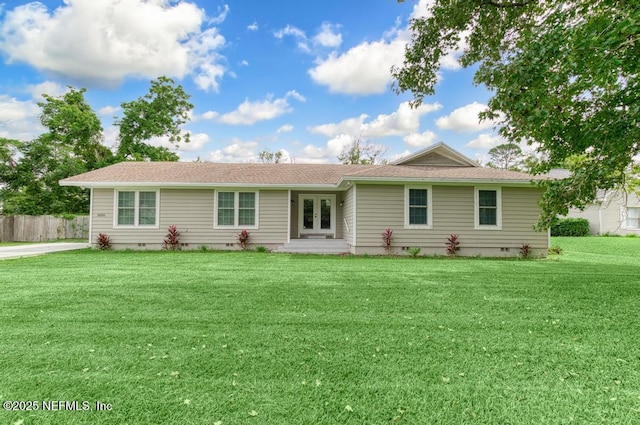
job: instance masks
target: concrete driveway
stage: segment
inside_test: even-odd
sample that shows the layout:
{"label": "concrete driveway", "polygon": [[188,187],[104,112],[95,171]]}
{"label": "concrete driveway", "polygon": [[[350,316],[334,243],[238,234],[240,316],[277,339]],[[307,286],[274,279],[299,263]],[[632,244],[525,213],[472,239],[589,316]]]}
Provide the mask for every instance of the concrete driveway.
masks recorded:
{"label": "concrete driveway", "polygon": [[89,243],[74,243],[59,242],[55,243],[25,244],[0,247],[0,260],[4,259],[17,258],[29,256],[42,255],[47,253],[67,251],[83,249],[89,247]]}

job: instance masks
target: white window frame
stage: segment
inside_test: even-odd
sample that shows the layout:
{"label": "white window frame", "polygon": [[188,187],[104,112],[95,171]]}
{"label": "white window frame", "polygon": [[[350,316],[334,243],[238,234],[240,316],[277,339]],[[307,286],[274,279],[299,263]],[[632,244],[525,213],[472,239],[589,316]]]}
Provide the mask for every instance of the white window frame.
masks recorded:
{"label": "white window frame", "polygon": [[[432,185],[406,185],[404,188],[404,229],[433,229],[433,214],[432,191]],[[410,189],[427,190],[427,224],[410,224],[410,204],[409,206],[410,199],[409,192],[410,194]]]}
{"label": "white window frame", "polygon": [[[259,191],[253,190],[227,190],[222,189],[214,191],[214,214],[213,229],[252,229],[254,230],[259,229]],[[234,225],[218,225],[218,194],[222,192],[234,193]],[[247,225],[239,225],[239,193],[253,193],[255,197],[255,216],[254,225],[249,226]]]}
{"label": "white window frame", "polygon": [[631,209],[638,210],[638,215],[640,215],[640,206],[625,206],[621,207],[621,229],[626,230],[640,230],[640,226],[630,226],[626,223],[629,217],[629,210]]}
{"label": "white window frame", "polygon": [[[160,198],[158,189],[142,189],[138,188],[124,189],[114,189],[114,201],[113,228],[131,228],[154,229],[159,229]],[[139,211],[140,207],[139,202],[140,192],[154,192],[156,197],[155,214],[155,224],[139,224]],[[125,224],[127,225],[122,225],[118,223],[119,199],[119,192],[134,192],[134,225]]]}
{"label": "white window frame", "polygon": [[[502,230],[502,202],[501,187],[474,187],[474,222],[476,230]],[[481,191],[496,191],[496,225],[480,225],[480,216],[479,193]]]}

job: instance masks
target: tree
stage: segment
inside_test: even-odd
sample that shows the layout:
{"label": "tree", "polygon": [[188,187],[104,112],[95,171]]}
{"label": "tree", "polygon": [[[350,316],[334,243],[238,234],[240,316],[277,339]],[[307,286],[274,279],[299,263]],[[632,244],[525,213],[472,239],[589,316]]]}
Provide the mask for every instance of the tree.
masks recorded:
{"label": "tree", "polygon": [[167,77],[160,77],[151,82],[149,92],[143,96],[134,101],[122,103],[123,117],[115,121],[115,125],[119,126],[118,146],[116,154],[119,160],[156,161],[178,161],[178,156],[165,147],[152,146],[148,142],[151,138],[167,136],[170,143],[175,144],[182,142],[189,142],[189,133],[182,131],[181,126],[189,121],[189,114],[194,105],[188,102],[190,97],[184,90],[181,85],[176,85],[175,81]]}
{"label": "tree", "polygon": [[523,155],[521,147],[514,143],[507,143],[496,146],[489,150],[488,154],[490,155],[490,161],[487,165],[491,167],[505,170],[520,171],[520,167],[523,161]]}
{"label": "tree", "polygon": [[342,152],[336,158],[344,164],[356,164],[363,165],[374,164],[387,161],[381,160],[382,155],[386,152],[384,148],[373,144],[368,141],[362,142],[361,137],[353,137],[352,142],[343,148]]}
{"label": "tree", "polygon": [[18,163],[18,154],[23,144],[21,141],[10,139],[0,137],[0,189],[4,186],[8,184],[14,173]]}
{"label": "tree", "polygon": [[107,165],[114,159],[111,151],[102,144],[102,128],[99,119],[84,98],[85,89],[77,90],[69,86],[68,92],[58,98],[44,94],[44,101],[38,103],[42,110],[40,121],[49,130],[32,141],[12,144],[20,152],[14,156],[4,180],[7,186],[3,191],[4,213],[33,214],[87,213],[89,209],[88,191],[75,187],[61,187],[57,182],[61,179]]}
{"label": "tree", "polygon": [[459,61],[463,67],[478,65],[473,82],[485,86],[494,93],[482,118],[498,119],[501,125],[500,134],[511,142],[539,143],[538,153],[545,159],[538,163],[534,171],[541,174],[563,162],[566,157],[581,155],[584,159],[568,179],[544,181],[541,185],[546,189],[541,201],[542,213],[538,225],[542,228],[548,227],[557,215],[565,215],[570,207],[584,207],[594,200],[596,189],[610,189],[624,182],[624,173],[640,150],[640,68],[640,9],[635,1],[624,0],[613,2],[602,0],[551,0],[544,2],[529,0],[435,0],[428,16],[412,20],[413,37],[406,50],[404,64],[391,70],[396,80],[393,87],[399,92],[410,91],[415,95],[414,106],[419,105],[425,97],[434,93],[440,60],[463,40],[467,45]]}
{"label": "tree", "polygon": [[262,163],[273,163],[277,164],[281,162],[283,154],[282,151],[271,152],[270,150],[266,149],[265,149],[259,153],[258,156]]}

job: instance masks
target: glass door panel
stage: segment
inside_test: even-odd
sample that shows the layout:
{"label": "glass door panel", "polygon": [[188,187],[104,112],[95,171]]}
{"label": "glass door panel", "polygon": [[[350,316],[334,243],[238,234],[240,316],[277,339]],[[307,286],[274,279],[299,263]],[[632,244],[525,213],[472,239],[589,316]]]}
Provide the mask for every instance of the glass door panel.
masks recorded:
{"label": "glass door panel", "polygon": [[320,199],[320,228],[324,230],[331,230],[331,199]]}
{"label": "glass door panel", "polygon": [[305,198],[303,201],[303,229],[310,230],[314,229],[314,217],[315,203],[313,198]]}

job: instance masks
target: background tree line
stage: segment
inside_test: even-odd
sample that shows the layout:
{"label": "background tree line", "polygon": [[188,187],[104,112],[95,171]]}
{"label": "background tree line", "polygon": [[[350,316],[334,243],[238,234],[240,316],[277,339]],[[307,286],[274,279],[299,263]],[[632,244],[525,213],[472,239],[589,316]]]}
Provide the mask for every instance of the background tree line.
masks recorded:
{"label": "background tree line", "polygon": [[121,103],[122,115],[113,122],[119,129],[116,146],[112,149],[104,145],[103,129],[99,118],[86,101],[84,95],[86,90],[69,87],[66,93],[58,97],[43,95],[44,101],[37,103],[41,109],[40,121],[47,131],[31,141],[24,142],[0,137],[0,200],[4,214],[21,214],[32,215],[69,213],[74,214],[85,214],[89,212],[89,196],[86,190],[75,187],[60,187],[58,180],[123,161],[178,161],[178,156],[165,147],[150,145],[149,140],[154,137],[168,137],[170,143],[189,142],[189,134],[181,129],[193,107],[189,100],[190,96],[170,78],[161,77],[151,82],[148,93],[134,101]]}

